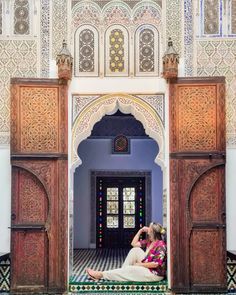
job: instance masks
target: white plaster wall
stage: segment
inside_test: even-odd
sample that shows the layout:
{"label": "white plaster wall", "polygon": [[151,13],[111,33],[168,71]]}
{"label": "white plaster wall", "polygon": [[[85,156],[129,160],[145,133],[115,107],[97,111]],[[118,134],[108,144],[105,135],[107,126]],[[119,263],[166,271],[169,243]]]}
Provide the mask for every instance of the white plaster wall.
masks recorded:
{"label": "white plaster wall", "polygon": [[227,250],[236,250],[236,149],[231,149],[227,148],[226,161],[226,210],[227,232]]}
{"label": "white plaster wall", "polygon": [[0,252],[10,252],[10,229],[7,227],[10,227],[11,199],[11,179],[10,156],[10,148],[6,146],[2,147],[0,145]]}
{"label": "white plaster wall", "polygon": [[153,93],[165,93],[166,89],[166,83],[165,79],[161,78],[141,78],[143,77],[135,78],[130,77],[126,78],[114,78],[116,77],[108,78],[80,78],[73,78],[70,85],[70,89],[71,93],[80,94],[87,94],[87,93],[91,94],[95,93],[96,94],[100,93],[101,94],[122,93],[126,93],[130,94],[135,93],[146,93],[144,94]]}

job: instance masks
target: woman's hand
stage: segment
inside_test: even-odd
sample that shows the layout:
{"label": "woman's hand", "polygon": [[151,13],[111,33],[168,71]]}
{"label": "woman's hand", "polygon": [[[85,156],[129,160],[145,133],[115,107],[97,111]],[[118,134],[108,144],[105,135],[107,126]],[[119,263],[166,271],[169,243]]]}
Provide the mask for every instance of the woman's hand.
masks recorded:
{"label": "woman's hand", "polygon": [[149,227],[145,226],[140,229],[141,233],[145,232],[148,233],[149,229]]}

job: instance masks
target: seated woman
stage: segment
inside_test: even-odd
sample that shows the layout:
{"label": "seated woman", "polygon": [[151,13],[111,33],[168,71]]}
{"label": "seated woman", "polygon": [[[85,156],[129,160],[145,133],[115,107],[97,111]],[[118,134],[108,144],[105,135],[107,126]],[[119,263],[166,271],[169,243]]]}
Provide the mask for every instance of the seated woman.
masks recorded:
{"label": "seated woman", "polygon": [[[144,227],[140,229],[134,237],[131,243],[133,247],[129,252],[121,268],[111,270],[103,271],[97,271],[88,268],[86,271],[90,278],[96,281],[102,279],[117,281],[132,281],[153,282],[162,280],[166,275],[166,269],[167,263],[166,250],[167,252],[166,244],[164,240],[165,233],[165,229],[161,225],[157,223],[151,223],[149,227]],[[143,232],[147,232],[148,236],[147,240],[140,240],[140,236]],[[146,251],[143,250],[142,247],[146,247]]]}

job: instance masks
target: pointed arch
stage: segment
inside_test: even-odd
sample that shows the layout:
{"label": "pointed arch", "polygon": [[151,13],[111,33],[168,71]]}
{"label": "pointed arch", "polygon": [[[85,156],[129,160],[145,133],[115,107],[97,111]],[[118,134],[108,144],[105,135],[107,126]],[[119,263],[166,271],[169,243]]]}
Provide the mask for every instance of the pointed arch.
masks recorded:
{"label": "pointed arch", "polygon": [[159,151],[155,161],[163,169],[165,165],[164,160],[165,160],[164,153],[164,126],[158,114],[153,107],[143,100],[134,96],[127,94],[108,94],[110,95],[105,95],[88,104],[80,113],[76,119],[73,126],[72,131],[71,161],[72,173],[82,162],[78,155],[77,151],[79,144],[91,134],[92,129],[96,122],[100,121],[104,115],[110,115],[114,113],[119,109],[122,113],[130,113],[138,120],[142,123],[147,134],[157,142],[159,146]]}

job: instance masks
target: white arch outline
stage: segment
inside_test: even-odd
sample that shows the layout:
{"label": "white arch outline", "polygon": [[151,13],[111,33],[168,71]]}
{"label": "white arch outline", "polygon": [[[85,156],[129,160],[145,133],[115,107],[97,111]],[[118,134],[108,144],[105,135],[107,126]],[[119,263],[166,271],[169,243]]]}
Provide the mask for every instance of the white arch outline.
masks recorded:
{"label": "white arch outline", "polygon": [[115,94],[110,94],[104,95],[85,106],[83,110],[80,112],[73,125],[72,132],[71,159],[71,173],[74,173],[75,170],[82,162],[78,155],[77,151],[79,144],[91,134],[92,129],[96,122],[100,121],[105,114],[110,115],[114,113],[119,109],[122,113],[130,113],[138,120],[142,123],[146,133],[158,143],[159,147],[159,151],[154,161],[164,170],[165,166],[164,143],[164,126],[158,114],[152,106],[140,98],[137,97],[130,94],[117,93]]}

